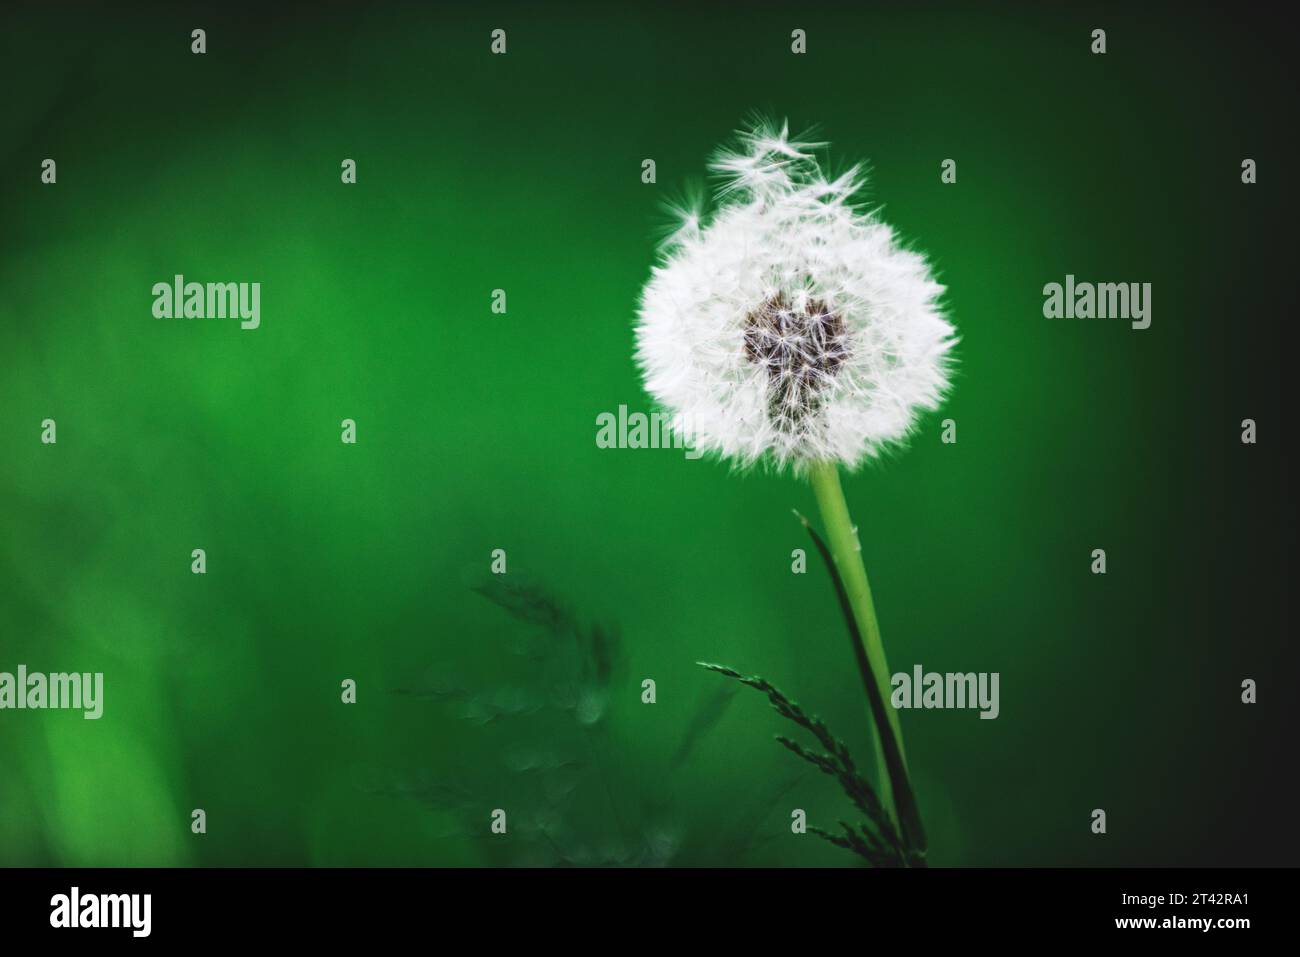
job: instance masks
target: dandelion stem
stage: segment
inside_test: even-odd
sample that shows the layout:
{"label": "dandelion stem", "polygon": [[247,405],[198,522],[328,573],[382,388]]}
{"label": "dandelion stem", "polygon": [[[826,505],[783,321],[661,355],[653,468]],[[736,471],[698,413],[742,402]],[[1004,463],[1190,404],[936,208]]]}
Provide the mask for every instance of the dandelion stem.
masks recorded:
{"label": "dandelion stem", "polygon": [[924,850],[925,840],[907,772],[900,725],[896,710],[887,704],[890,697],[890,676],[856,528],[852,523],[835,464],[822,462],[812,464],[809,478],[823,518],[830,553],[840,580],[843,601],[849,606],[856,629],[855,653],[866,690],[876,738],[878,784],[883,804],[911,845],[918,850]]}

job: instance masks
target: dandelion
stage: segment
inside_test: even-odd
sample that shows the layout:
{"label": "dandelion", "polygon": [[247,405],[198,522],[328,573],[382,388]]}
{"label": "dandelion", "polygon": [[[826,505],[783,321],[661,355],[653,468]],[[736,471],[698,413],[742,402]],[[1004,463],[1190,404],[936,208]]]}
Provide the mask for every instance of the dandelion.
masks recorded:
{"label": "dandelion", "polygon": [[[679,227],[668,237],[642,295],[636,332],[637,356],[647,390],[696,450],[715,454],[743,468],[763,463],[810,479],[825,523],[828,545],[864,648],[863,670],[869,693],[889,698],[889,676],[857,536],[840,485],[838,468],[853,469],[906,440],[923,412],[936,409],[948,388],[955,334],[939,303],[944,288],[934,279],[923,256],[902,246],[891,227],[857,201],[866,182],[863,167],[856,166],[830,177],[816,155],[825,144],[793,140],[787,124],[758,123],[714,156],[711,168],[721,179],[713,212],[683,210]],[[885,707],[885,729],[902,754],[897,714]],[[881,790],[888,794],[888,780],[881,764]]]}
{"label": "dandelion", "polygon": [[948,384],[953,331],[937,303],[944,288],[933,279],[922,255],[900,246],[891,227],[853,203],[866,178],[860,165],[829,179],[812,151],[821,145],[791,140],[788,127],[761,126],[741,135],[738,148],[719,151],[711,166],[722,178],[716,210],[707,219],[698,209],[684,210],[642,295],[636,347],[647,390],[690,435],[696,448],[748,466],[763,460],[804,474],[820,463],[837,463],[851,470],[906,438],[920,412],[936,408]]}

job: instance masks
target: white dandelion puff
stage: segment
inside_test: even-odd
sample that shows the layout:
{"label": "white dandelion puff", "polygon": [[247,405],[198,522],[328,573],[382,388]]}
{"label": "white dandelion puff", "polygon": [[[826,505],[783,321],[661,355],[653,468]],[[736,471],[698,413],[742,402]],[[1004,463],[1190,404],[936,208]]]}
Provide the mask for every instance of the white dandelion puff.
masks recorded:
{"label": "white dandelion puff", "polygon": [[839,464],[851,469],[907,437],[920,413],[937,408],[948,386],[955,333],[938,303],[943,291],[921,255],[900,245],[891,227],[853,202],[866,182],[860,165],[831,179],[815,155],[825,144],[792,140],[787,125],[758,124],[715,155],[710,168],[722,178],[712,212],[680,209],[679,227],[661,245],[661,258],[643,292],[636,331],[637,355],[647,390],[698,451],[717,453],[744,467],[763,460],[804,473],[812,463]]}

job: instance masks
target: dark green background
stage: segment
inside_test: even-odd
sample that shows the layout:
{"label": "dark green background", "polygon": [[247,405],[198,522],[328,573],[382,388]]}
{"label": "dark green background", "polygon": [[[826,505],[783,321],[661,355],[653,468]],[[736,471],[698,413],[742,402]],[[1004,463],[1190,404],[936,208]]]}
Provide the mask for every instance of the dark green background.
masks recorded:
{"label": "dark green background", "polygon": [[[1001,718],[956,711],[904,712],[908,753],[937,865],[1295,863],[1289,567],[1294,528],[1279,336],[1294,312],[1293,84],[1280,25],[1241,5],[1132,11],[924,5],[719,7],[502,5],[302,8],[270,18],[185,7],[13,7],[0,23],[0,669],[104,671],[107,712],[97,723],[68,712],[0,711],[0,864],[483,864],[629,860],[648,843],[676,864],[852,864],[848,853],[789,831],[793,806],[824,827],[853,811],[835,787],[771,741],[785,726],[756,693],[742,690],[684,760],[673,761],[693,719],[726,682],[694,666],[702,658],[763,674],[827,720],[870,768],[864,700],[829,582],[813,555],[807,576],[790,574],[790,550],[809,544],[790,510],[816,508],[804,483],[653,450],[598,450],[594,417],[621,404],[648,410],[632,358],[634,310],[669,200],[701,181],[708,153],[755,108],[820,130],[838,163],[870,159],[873,202],[936,265],[963,342],[953,396],[904,453],[846,479],[893,667],[1001,672]],[[550,702],[535,669],[509,651],[528,629],[467,587],[500,546],[511,569],[622,636],[607,716],[587,732],[550,710],[484,724],[460,717],[463,701]],[[180,272],[197,281],[261,281],[263,325],[152,319],[150,286]],[[1041,286],[1069,273],[1086,280],[1153,282],[1153,325],[1043,319]],[[578,770],[520,772],[519,753],[576,761]],[[393,691],[463,688],[459,704]],[[489,811],[509,811],[511,835],[488,836]],[[1260,445],[1239,444],[1240,419],[1258,419]],[[508,29],[508,55],[488,55],[493,27]],[[1108,54],[1089,54],[1091,28],[1108,29]],[[1092,548],[1108,550],[1109,574],[1088,573]],[[1258,705],[1238,702],[1243,677],[1259,681]],[[1240,184],[1242,158],[1259,161],[1259,184]],[[938,442],[943,416],[958,421],[958,444]],[[58,185],[39,184],[43,158],[58,160]],[[340,185],[342,158],[358,161],[358,185]],[[193,547],[207,549],[208,575],[190,575]],[[339,703],[342,678],[358,680],[358,704]],[[343,417],[358,421],[358,445],[338,441]],[[58,420],[58,445],[38,441],[44,417]],[[208,54],[189,53],[192,28],[207,29]],[[940,161],[957,159],[958,184],[940,184]],[[658,681],[658,704],[640,704],[642,678]],[[788,52],[793,28],[808,31],[808,54]],[[640,183],[641,159],[657,160],[658,185]],[[189,833],[193,807],[207,810],[208,834]],[[508,315],[490,314],[489,294],[507,290]],[[1104,838],[1088,831],[1096,807],[1110,816]]]}

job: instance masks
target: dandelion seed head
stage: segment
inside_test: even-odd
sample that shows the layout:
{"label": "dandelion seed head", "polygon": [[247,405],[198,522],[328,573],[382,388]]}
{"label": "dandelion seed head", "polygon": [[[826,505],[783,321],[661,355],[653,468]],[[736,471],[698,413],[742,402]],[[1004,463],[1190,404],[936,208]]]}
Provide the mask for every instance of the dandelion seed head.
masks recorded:
{"label": "dandelion seed head", "polygon": [[943,292],[922,256],[901,246],[890,226],[853,203],[866,181],[860,165],[832,178],[826,175],[815,154],[824,144],[792,140],[787,126],[759,123],[713,157],[711,167],[721,178],[712,212],[693,208],[661,246],[660,259],[643,291],[636,334],[638,359],[647,389],[698,451],[715,452],[743,467],[764,460],[799,471],[815,461],[830,461],[852,468],[906,438],[922,411],[936,409],[948,387],[956,335],[938,303]]}

